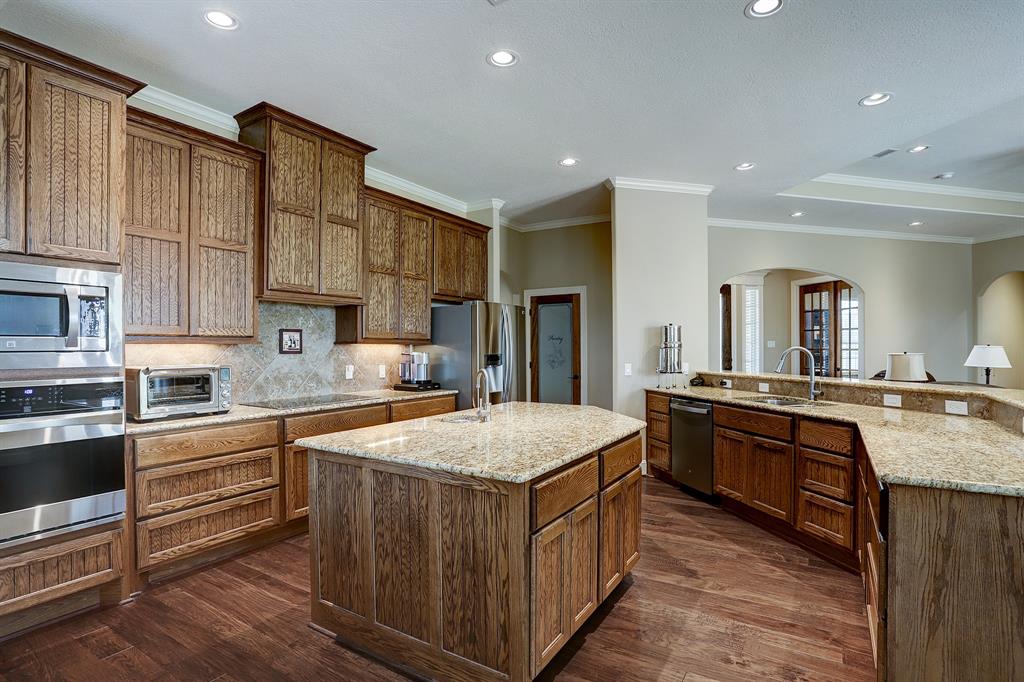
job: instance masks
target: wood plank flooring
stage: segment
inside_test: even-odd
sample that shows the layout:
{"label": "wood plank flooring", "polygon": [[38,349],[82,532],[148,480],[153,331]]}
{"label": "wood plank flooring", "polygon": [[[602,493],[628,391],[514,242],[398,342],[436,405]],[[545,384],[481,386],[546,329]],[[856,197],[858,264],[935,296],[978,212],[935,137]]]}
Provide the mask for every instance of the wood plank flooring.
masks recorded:
{"label": "wood plank flooring", "polygon": [[[637,568],[543,672],[540,679],[573,681],[830,680],[874,680],[860,579],[730,515],[691,498],[662,482],[645,480],[642,556]],[[125,680],[405,680],[403,676],[336,643],[308,628],[308,537],[300,535],[148,590],[134,604],[95,611],[0,644],[0,680]]]}

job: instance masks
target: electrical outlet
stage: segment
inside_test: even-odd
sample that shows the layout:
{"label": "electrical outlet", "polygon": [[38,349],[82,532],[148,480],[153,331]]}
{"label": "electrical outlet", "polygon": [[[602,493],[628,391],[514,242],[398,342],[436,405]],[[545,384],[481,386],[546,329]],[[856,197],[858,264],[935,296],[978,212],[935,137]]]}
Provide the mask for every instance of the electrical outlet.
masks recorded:
{"label": "electrical outlet", "polygon": [[378,372],[379,378],[383,379],[387,377],[386,369],[386,365],[382,364],[378,364]]}
{"label": "electrical outlet", "polygon": [[902,396],[898,394],[883,394],[883,404],[885,407],[889,407],[902,408]]}
{"label": "electrical outlet", "polygon": [[769,393],[770,391],[769,383],[763,382],[758,382],[758,391],[764,393]]}
{"label": "electrical outlet", "polygon": [[345,367],[345,379],[350,380],[354,378],[354,366],[348,363]]}
{"label": "electrical outlet", "polygon": [[964,401],[945,400],[945,410],[947,414],[961,415],[965,416],[968,415],[968,403]]}
{"label": "electrical outlet", "polygon": [[624,376],[632,376],[632,363],[625,363],[624,368]]}
{"label": "electrical outlet", "polygon": [[720,382],[721,387],[728,389],[732,389],[732,380],[728,379],[722,379]]}
{"label": "electrical outlet", "polygon": [[774,340],[767,340],[766,344],[767,348],[772,349],[776,347],[776,341]]}

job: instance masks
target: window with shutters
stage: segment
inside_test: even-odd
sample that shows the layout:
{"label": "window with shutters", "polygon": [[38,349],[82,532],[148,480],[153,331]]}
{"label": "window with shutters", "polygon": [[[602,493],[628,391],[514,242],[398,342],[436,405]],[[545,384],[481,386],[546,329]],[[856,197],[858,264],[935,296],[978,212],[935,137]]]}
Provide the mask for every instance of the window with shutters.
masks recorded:
{"label": "window with shutters", "polygon": [[762,286],[743,285],[742,290],[742,319],[741,323],[743,343],[743,356],[742,361],[743,371],[749,373],[760,373],[762,365],[761,360],[761,353],[763,332],[762,311]]}

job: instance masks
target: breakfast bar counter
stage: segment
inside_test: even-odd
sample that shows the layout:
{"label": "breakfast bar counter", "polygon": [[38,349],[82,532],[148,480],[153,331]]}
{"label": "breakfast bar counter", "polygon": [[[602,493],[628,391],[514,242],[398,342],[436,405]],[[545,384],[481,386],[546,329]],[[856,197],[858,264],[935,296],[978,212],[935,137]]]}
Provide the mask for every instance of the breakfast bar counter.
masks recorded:
{"label": "breakfast bar counter", "polygon": [[489,422],[476,421],[474,410],[298,440],[296,444],[309,449],[312,625],[350,647],[372,654],[410,672],[438,679],[528,680],[534,678],[638,562],[639,552],[642,448],[640,434],[645,422],[594,407],[517,403],[493,406]]}

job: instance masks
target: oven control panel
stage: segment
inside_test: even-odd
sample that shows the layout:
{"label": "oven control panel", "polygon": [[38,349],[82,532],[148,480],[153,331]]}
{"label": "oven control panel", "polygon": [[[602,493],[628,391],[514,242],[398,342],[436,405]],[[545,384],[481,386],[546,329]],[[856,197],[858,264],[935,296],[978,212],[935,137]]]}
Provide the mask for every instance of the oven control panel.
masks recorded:
{"label": "oven control panel", "polygon": [[7,383],[0,385],[0,419],[18,418],[31,416],[104,411],[123,409],[124,391],[122,382],[95,381],[82,383],[37,383],[13,384]]}

